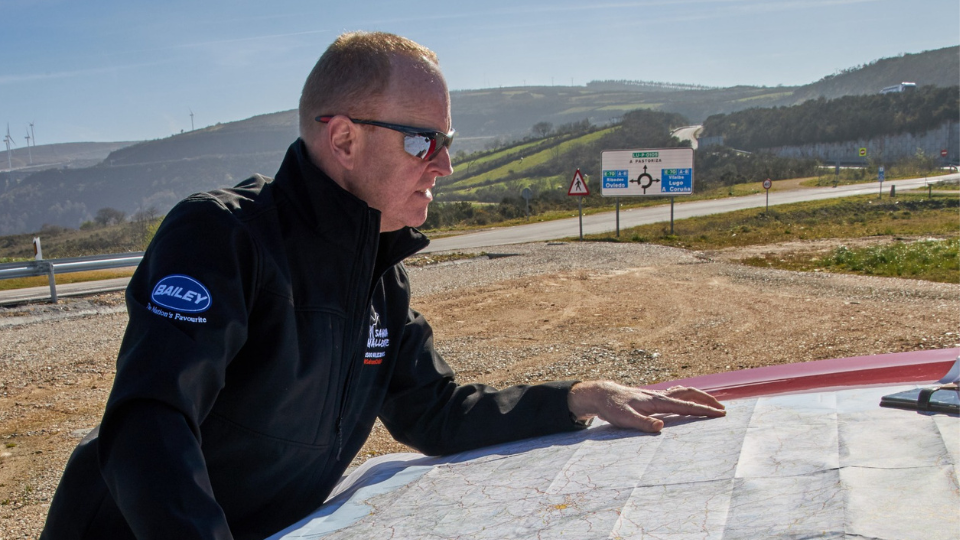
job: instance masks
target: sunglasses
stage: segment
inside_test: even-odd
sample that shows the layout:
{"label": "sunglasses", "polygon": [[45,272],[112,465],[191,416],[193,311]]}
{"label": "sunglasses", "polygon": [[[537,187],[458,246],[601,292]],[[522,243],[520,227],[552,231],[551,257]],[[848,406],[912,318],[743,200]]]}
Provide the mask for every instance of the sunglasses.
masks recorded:
{"label": "sunglasses", "polygon": [[[430,161],[445,147],[449,149],[453,140],[455,130],[445,133],[429,129],[362,119],[355,119],[347,117],[352,123],[381,127],[399,132],[404,135],[404,149],[408,154],[425,161]],[[315,118],[317,122],[328,123],[335,115],[322,115]]]}

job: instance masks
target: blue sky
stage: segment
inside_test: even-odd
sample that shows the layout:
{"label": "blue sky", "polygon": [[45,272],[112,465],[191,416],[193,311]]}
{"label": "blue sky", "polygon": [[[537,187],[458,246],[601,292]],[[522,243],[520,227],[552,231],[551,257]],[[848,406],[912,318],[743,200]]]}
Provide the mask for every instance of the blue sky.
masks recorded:
{"label": "blue sky", "polygon": [[530,85],[582,85],[591,80],[622,79],[691,83],[711,86],[805,84],[840,70],[881,58],[960,44],[960,3],[955,0],[667,0],[604,2],[558,0],[459,2],[339,1],[265,1],[0,0],[0,35],[4,44],[0,64],[0,130],[7,122],[18,144],[24,144],[27,125],[34,121],[37,143],[156,139],[190,129],[190,110],[197,128],[296,107],[303,80],[322,51],[341,32],[351,30],[385,30],[412,38],[437,52],[451,89]]}

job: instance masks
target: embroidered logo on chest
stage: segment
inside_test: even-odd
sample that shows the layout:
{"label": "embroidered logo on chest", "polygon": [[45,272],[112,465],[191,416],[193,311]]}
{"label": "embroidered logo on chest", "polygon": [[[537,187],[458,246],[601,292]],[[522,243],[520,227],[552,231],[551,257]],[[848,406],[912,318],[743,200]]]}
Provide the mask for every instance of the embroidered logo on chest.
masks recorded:
{"label": "embroidered logo on chest", "polygon": [[364,365],[378,365],[382,364],[386,351],[390,343],[389,331],[382,322],[380,316],[372,306],[371,309],[371,315],[365,356],[364,361]]}

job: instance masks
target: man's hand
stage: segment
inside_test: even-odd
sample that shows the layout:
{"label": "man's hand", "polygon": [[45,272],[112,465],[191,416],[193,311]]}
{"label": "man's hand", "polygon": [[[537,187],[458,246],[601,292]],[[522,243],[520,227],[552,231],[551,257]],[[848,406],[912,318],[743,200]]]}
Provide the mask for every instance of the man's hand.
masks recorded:
{"label": "man's hand", "polygon": [[725,416],[724,406],[707,393],[694,388],[675,386],[663,391],[646,390],[624,386],[610,381],[588,381],[579,383],[572,387],[568,395],[568,405],[570,412],[580,420],[586,420],[595,416],[617,427],[636,429],[647,432],[659,432],[663,426],[663,421],[648,415],[659,413],[714,417]]}

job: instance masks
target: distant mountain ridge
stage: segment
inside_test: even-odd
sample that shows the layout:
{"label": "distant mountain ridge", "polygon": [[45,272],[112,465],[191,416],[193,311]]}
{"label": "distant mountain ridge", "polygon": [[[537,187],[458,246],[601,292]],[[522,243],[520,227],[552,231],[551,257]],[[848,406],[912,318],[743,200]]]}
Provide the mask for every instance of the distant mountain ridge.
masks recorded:
{"label": "distant mountain ridge", "polygon": [[[65,167],[78,168],[92,166],[102,162],[111,152],[136,143],[131,141],[119,142],[85,142],[63,143],[32,146],[28,148],[25,145],[11,149],[10,163],[15,171],[15,178],[22,178],[41,169],[55,167]],[[0,154],[0,169],[6,170],[8,165],[7,155],[5,151]]]}
{"label": "distant mountain ridge", "polygon": [[862,66],[851,67],[835,74],[829,75],[814,83],[796,88],[793,95],[795,105],[810,99],[823,98],[832,99],[849,95],[864,95],[878,92],[883,88],[904,82],[913,82],[920,86],[932,85],[942,87],[956,86],[960,81],[960,45],[914,54],[906,54],[896,57],[880,59]]}
{"label": "distant mountain ridge", "polygon": [[[106,157],[105,165],[128,165],[221,155],[225,156],[255,153],[282,153],[298,136],[297,110],[286,111],[255,116],[244,120],[215,125],[159,140],[142,142],[116,150]],[[275,167],[271,170],[253,171],[266,174],[273,174]]]}
{"label": "distant mountain ridge", "polygon": [[811,84],[794,87],[781,86],[773,87],[738,86],[726,88],[713,88],[671,83],[640,81],[593,81],[582,87],[512,87],[508,88],[453,91],[451,95],[455,126],[465,139],[478,141],[474,144],[458,145],[468,151],[482,149],[486,143],[498,137],[508,139],[529,135],[532,124],[544,121],[558,125],[586,119],[597,126],[617,121],[626,110],[647,109],[681,114],[694,123],[700,123],[709,116],[759,107],[791,106],[822,97],[831,99],[848,95],[877,94],[882,88],[905,81],[915,82],[919,86],[932,85],[944,87],[957,85],[960,80],[960,45],[941,49],[879,60],[825,77]]}
{"label": "distant mountain ridge", "polygon": [[[114,207],[130,214],[154,206],[162,215],[177,201],[191,193],[232,185],[256,172],[273,176],[287,147],[299,135],[295,109],[217,125],[161,139],[134,144],[119,143],[101,163],[83,168],[58,168],[23,176],[0,172],[0,235],[37,231],[44,223],[75,227],[92,218],[100,207]],[[557,126],[587,121],[600,126],[618,122],[626,112],[638,109],[677,113],[698,124],[711,115],[758,107],[788,106],[819,97],[877,93],[881,88],[907,80],[923,85],[953,86],[960,78],[960,46],[875,61],[799,87],[753,87],[709,88],[690,85],[636,81],[594,81],[584,86],[523,87],[451,91],[454,124],[458,134],[454,146],[455,152],[480,150],[494,142],[529,136],[532,125],[547,121]],[[19,158],[26,154],[18,150],[14,155]]]}

